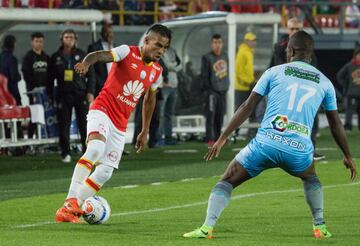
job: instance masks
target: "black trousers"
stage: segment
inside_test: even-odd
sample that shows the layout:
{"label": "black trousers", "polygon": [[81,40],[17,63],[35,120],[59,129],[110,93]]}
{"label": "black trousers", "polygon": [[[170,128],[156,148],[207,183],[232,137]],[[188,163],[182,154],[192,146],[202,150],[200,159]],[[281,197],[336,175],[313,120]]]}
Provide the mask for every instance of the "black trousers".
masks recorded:
{"label": "black trousers", "polygon": [[59,127],[59,140],[61,151],[62,158],[71,153],[70,152],[70,131],[72,111],[74,107],[75,109],[76,119],[78,130],[80,134],[81,142],[83,148],[83,152],[85,150],[86,132],[86,127],[87,123],[86,118],[88,112],[89,106],[85,95],[81,95],[83,96],[68,94],[70,95],[59,95],[57,102],[57,116]]}
{"label": "black trousers", "polygon": [[213,141],[217,140],[221,133],[221,129],[223,124],[223,120],[225,112],[226,106],[226,92],[221,93],[217,92],[209,92],[209,93],[206,99],[205,111],[206,121],[206,141]]}
{"label": "black trousers", "polygon": [[353,105],[355,101],[356,107],[356,112],[358,116],[358,128],[360,131],[360,98],[357,98],[348,96],[347,98],[346,96],[345,106],[346,104],[345,113],[345,129],[348,130],[352,130],[352,123],[353,109]]}
{"label": "black trousers", "polygon": [[[148,147],[151,148],[155,146],[158,140],[159,142],[160,138],[159,128],[160,124],[160,116],[159,97],[157,97],[156,105],[154,110],[150,124],[149,130],[149,134]],[[142,108],[144,96],[140,98],[135,110],[134,123],[134,136],[133,134],[132,144],[135,145],[136,143],[137,137],[140,132],[141,132],[142,128]]]}

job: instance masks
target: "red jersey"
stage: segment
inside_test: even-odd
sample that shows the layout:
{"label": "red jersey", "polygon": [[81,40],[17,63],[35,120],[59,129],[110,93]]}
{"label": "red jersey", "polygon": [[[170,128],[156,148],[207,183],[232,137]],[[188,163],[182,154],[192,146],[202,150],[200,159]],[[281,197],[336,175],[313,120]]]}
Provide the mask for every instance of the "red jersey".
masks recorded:
{"label": "red jersey", "polygon": [[162,68],[156,61],[146,65],[142,60],[140,49],[138,46],[132,46],[122,45],[111,50],[114,57],[114,62],[103,88],[89,109],[94,110],[99,110],[107,114],[117,129],[121,131],[126,131],[128,120],[132,112],[135,108],[140,98],[147,90],[151,85],[151,90],[156,90],[162,81]]}

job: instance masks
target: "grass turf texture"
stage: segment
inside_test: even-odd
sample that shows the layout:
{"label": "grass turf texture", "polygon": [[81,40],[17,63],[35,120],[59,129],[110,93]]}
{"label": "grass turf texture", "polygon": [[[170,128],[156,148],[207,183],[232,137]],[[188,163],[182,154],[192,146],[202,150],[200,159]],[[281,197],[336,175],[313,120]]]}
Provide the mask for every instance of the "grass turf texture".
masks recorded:
{"label": "grass turf texture", "polygon": [[[0,245],[76,245],[80,244],[95,245],[210,245],[308,245],[314,244],[349,245],[359,245],[360,235],[359,224],[360,211],[359,184],[349,185],[349,173],[341,163],[341,151],[319,151],[327,156],[326,163],[320,161],[317,165],[317,170],[324,187],[325,201],[325,217],[333,238],[322,240],[313,239],[310,213],[304,200],[301,181],[288,175],[281,170],[275,169],[266,171],[257,178],[244,184],[233,192],[233,200],[222,215],[215,230],[215,239],[209,240],[182,239],[182,234],[194,229],[202,224],[205,214],[208,195],[229,161],[236,153],[232,149],[244,146],[245,142],[229,145],[224,148],[220,158],[207,163],[201,160],[207,146],[198,143],[190,142],[171,147],[148,150],[140,155],[133,154],[123,157],[120,170],[116,172],[100,193],[108,200],[112,209],[112,216],[108,224],[99,226],[60,224],[53,223],[54,214],[57,208],[61,206],[70,182],[73,165],[60,163],[58,155],[48,155],[33,157],[0,157],[0,164]],[[350,144],[354,157],[359,159],[360,148],[359,133],[355,130],[349,137]],[[328,130],[324,130],[319,140],[318,148],[337,148],[329,135]],[[183,153],[173,154],[163,153],[169,149],[197,149],[198,153]],[[121,185],[141,185],[131,189],[117,188]],[[179,180],[189,178],[203,178],[183,182]],[[160,185],[149,185],[154,182],[168,182]]]}

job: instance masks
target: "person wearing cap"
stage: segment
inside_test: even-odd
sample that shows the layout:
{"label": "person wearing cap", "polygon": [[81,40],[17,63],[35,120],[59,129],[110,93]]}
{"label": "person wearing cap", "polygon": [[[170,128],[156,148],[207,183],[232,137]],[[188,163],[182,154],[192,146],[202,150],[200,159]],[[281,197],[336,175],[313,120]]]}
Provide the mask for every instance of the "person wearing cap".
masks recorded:
{"label": "person wearing cap", "polygon": [[247,32],[244,37],[244,41],[240,45],[236,56],[235,73],[236,71],[235,79],[236,77],[235,88],[235,110],[249,97],[250,93],[255,81],[254,70],[254,48],[256,44],[256,35],[251,32]]}
{"label": "person wearing cap", "polygon": [[[239,106],[248,98],[255,83],[254,66],[254,50],[256,43],[256,35],[251,32],[247,32],[244,36],[244,41],[240,45],[236,56],[235,73],[235,79],[236,77],[235,84],[235,112]],[[254,111],[250,117],[250,122],[256,121],[255,113]],[[238,134],[238,131],[235,132]]]}

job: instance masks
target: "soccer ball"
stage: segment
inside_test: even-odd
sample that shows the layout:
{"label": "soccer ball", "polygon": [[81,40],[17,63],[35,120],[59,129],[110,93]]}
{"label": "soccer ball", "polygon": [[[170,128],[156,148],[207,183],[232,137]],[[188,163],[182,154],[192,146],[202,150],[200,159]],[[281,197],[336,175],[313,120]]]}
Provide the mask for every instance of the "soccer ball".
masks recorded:
{"label": "soccer ball", "polygon": [[107,201],[103,197],[97,196],[94,196],[87,198],[82,205],[82,209],[84,213],[83,217],[86,222],[90,224],[102,224],[106,222],[109,219],[111,211],[110,207]]}

